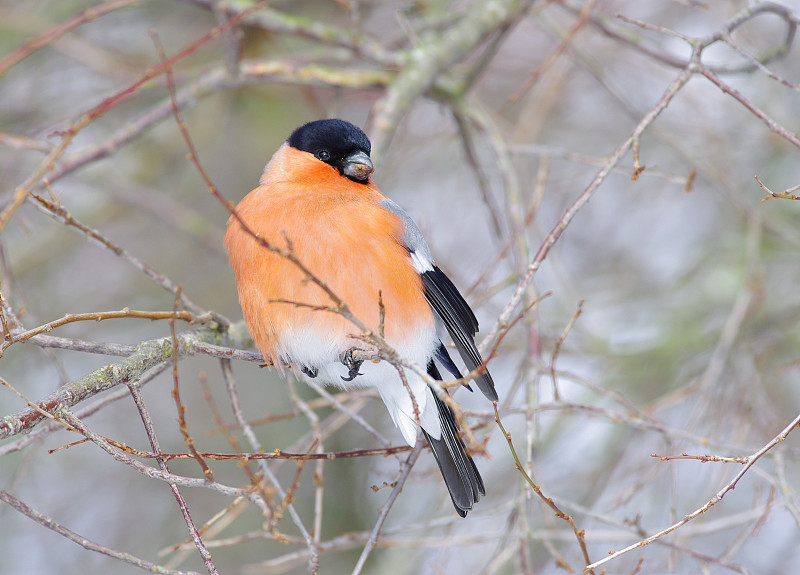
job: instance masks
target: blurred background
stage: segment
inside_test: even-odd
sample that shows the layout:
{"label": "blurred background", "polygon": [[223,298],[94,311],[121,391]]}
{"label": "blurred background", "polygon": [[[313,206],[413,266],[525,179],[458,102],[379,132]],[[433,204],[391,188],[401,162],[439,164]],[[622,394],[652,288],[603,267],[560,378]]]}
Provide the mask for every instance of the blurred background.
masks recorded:
{"label": "blurred background", "polygon": [[[376,182],[420,224],[436,258],[476,311],[500,397],[499,412],[524,468],[585,535],[586,554],[592,562],[669,526],[706,503],[741,471],[742,463],[651,457],[679,455],[745,457],[772,441],[800,412],[800,201],[766,197],[755,176],[776,193],[800,185],[800,48],[794,35],[800,4],[710,0],[417,1],[341,0],[264,3],[233,25],[225,23],[255,5],[249,2],[115,0],[99,4],[63,1],[0,2],[0,284],[6,328],[20,334],[69,314],[123,310],[172,311],[179,284],[185,309],[241,320],[235,286],[221,243],[228,212],[210,193],[177,127],[154,35],[172,61],[177,100],[201,165],[224,198],[235,203],[255,186],[265,163],[296,126],[321,117],[341,117],[364,127],[375,145]],[[363,573],[581,573],[588,561],[573,530],[534,494],[521,474],[484,398],[463,390],[455,394],[489,454],[476,456],[488,494],[463,521],[455,515],[430,453],[422,452],[363,567]],[[219,573],[353,573],[406,454],[325,461],[269,463],[282,489],[294,489],[293,513],[275,515],[209,487],[180,488],[197,528],[214,520],[204,539]],[[81,437],[57,425],[32,437],[14,434],[0,442],[0,489],[89,540],[176,571],[207,572],[191,541],[181,513],[168,485],[123,465],[90,442],[51,452]],[[716,506],[664,538],[605,563],[596,573],[791,573],[800,559],[799,445],[796,432],[762,457]],[[266,452],[348,451],[382,446],[376,438],[309,388],[249,361],[231,363],[242,409]],[[22,341],[6,347],[0,360],[0,378],[34,401],[123,358],[85,351],[80,342],[132,344],[171,336],[168,322],[128,318],[70,323],[47,334],[67,339],[62,350]],[[79,546],[4,504],[0,508],[0,574],[138,573],[140,568]],[[254,450],[237,428],[218,359],[198,354],[180,361],[180,387],[189,429],[200,452],[234,453],[214,411],[248,452]],[[83,421],[94,432],[137,449],[150,450],[140,415],[123,385],[76,405],[76,411],[118,392]],[[187,452],[178,424],[170,365],[142,389],[163,452]],[[374,392],[336,395],[395,446],[404,444]],[[679,84],[692,52],[688,40],[727,31],[701,53],[706,71]],[[217,483],[246,489],[251,480],[235,461],[209,461]],[[14,416],[26,406],[16,394],[1,387],[0,416]],[[177,475],[203,478],[196,461],[170,461]],[[319,566],[309,567],[309,546],[298,523],[313,535]],[[670,104],[653,122],[646,117],[665,96]],[[547,238],[557,239],[543,260],[534,258]],[[526,285],[525,270],[536,260],[536,273]],[[643,130],[631,149],[629,137],[638,124]]]}

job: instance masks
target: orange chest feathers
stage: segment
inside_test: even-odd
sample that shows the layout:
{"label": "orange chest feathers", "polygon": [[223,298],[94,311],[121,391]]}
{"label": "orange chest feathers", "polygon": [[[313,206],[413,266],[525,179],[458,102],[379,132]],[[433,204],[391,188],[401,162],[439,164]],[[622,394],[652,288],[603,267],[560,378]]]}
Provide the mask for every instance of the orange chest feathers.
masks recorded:
{"label": "orange chest feathers", "polygon": [[[421,280],[402,241],[403,221],[377,203],[385,197],[371,186],[350,183],[340,177],[327,181],[323,179],[268,182],[249,193],[236,208],[236,212],[257,235],[278,248],[291,250],[315,278],[325,282],[330,288],[369,329],[378,332],[381,301],[385,311],[384,332],[390,344],[400,343],[422,330],[432,330],[433,315],[425,299]],[[357,327],[337,313],[323,309],[336,306],[331,298],[294,263],[262,246],[231,217],[225,237],[225,244],[236,278],[241,306],[249,330],[261,352],[275,360],[283,350],[282,340],[308,329],[334,347],[342,349],[348,346],[348,336],[360,333]]]}

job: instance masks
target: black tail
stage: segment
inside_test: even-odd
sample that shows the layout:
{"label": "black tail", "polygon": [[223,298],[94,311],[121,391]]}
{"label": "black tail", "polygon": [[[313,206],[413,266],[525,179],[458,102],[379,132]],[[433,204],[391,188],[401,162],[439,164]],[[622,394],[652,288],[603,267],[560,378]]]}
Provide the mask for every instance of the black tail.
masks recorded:
{"label": "black tail", "polygon": [[[434,439],[428,433],[423,431],[430,445],[447,487],[456,510],[461,517],[465,517],[467,513],[485,492],[483,481],[473,460],[466,452],[464,444],[460,437],[454,416],[450,408],[433,393],[438,411],[442,434],[440,439]],[[436,379],[442,379],[432,361],[428,368],[429,374]]]}

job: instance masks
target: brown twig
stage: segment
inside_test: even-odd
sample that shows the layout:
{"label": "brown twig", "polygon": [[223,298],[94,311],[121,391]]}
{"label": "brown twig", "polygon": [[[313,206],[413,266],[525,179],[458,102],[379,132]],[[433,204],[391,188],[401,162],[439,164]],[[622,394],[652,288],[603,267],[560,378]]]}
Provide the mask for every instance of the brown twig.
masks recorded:
{"label": "brown twig", "polygon": [[[100,312],[91,312],[76,314],[68,314],[59,319],[25,331],[13,330],[6,338],[0,348],[0,357],[11,344],[25,342],[38,335],[50,332],[54,329],[70,323],[85,321],[94,321],[99,322],[104,320],[130,318],[148,319],[152,321],[159,320],[171,320],[180,319],[191,324],[200,321],[200,317],[190,312],[176,310],[171,312],[145,311],[126,308],[118,311]],[[206,316],[203,321],[209,320],[210,316]]]}
{"label": "brown twig", "polygon": [[770,199],[776,198],[794,200],[800,200],[800,195],[793,194],[800,189],[800,184],[791,188],[786,189],[782,192],[774,192],[761,181],[756,174],[754,177],[762,189],[767,192],[768,195],[761,200],[762,203]]}
{"label": "brown twig", "polygon": [[554,399],[557,401],[561,399],[558,391],[556,371],[556,361],[559,355],[563,343],[582,312],[584,300],[580,300],[578,304],[576,311],[570,319],[555,343],[550,364],[550,370],[553,387]]}
{"label": "brown twig", "polygon": [[[185,416],[186,409],[181,400],[180,392],[178,362],[179,358],[178,349],[179,345],[175,328],[175,318],[170,318],[169,323],[173,349],[172,362],[173,389],[172,394],[178,414],[179,429],[190,452],[201,467],[204,475],[208,481],[213,481],[213,472],[196,450],[193,438],[189,432]],[[157,34],[151,30],[151,37],[153,41],[161,63],[164,64],[167,60],[163,47]],[[179,285],[175,293],[175,299],[173,311],[177,313],[183,286]],[[166,66],[165,75],[169,84],[174,84],[174,80],[171,66]]]}
{"label": "brown twig", "polygon": [[[169,322],[173,346],[173,358],[172,365],[173,387],[172,395],[175,402],[178,415],[178,419],[179,429],[188,448],[193,457],[198,463],[202,470],[204,475],[208,481],[213,481],[213,473],[202,457],[196,449],[194,439],[189,432],[186,417],[186,408],[181,399],[180,395],[179,374],[178,365],[179,361],[178,346],[178,340],[175,328],[175,321],[172,317]],[[177,311],[179,296],[181,290],[179,285],[178,293],[176,296],[175,307]]]}
{"label": "brown twig", "polygon": [[[329,460],[368,457],[393,455],[410,451],[412,447],[404,445],[378,448],[360,449],[332,452],[321,452],[291,453],[280,450],[265,453],[261,452],[220,453],[198,453],[202,458],[220,461],[236,461],[245,462],[261,460],[293,460],[298,461],[321,460]],[[162,453],[158,454],[136,451],[131,453],[140,457],[154,458],[161,457],[167,461],[175,459],[187,459],[195,457],[193,453]]]}
{"label": "brown twig", "polygon": [[701,461],[703,463],[712,462],[735,463],[745,464],[749,461],[744,457],[728,457],[716,456],[707,454],[703,455],[691,455],[684,452],[680,455],[675,456],[665,455],[667,456],[659,455],[654,453],[649,456],[660,459],[662,461],[666,461],[682,459],[688,459]]}
{"label": "brown twig", "polygon": [[[515,463],[515,469],[520,473],[531,488],[547,506],[553,510],[557,518],[562,519],[567,522],[573,531],[583,554],[586,566],[591,563],[586,545],[584,530],[579,530],[572,517],[561,510],[550,497],[545,496],[540,487],[535,483],[531,477],[525,470],[517,454],[512,440],[511,433],[505,429],[500,418],[497,406],[497,402],[493,402],[495,421],[507,442]],[[588,567],[583,571],[589,573],[595,573],[591,568]]]}
{"label": "brown twig", "polygon": [[705,77],[724,92],[732,97],[748,110],[750,113],[759,119],[774,133],[778,135],[800,149],[800,138],[777,122],[770,117],[748,99],[739,91],[724,81],[708,67],[704,65],[700,65],[697,72]]}
{"label": "brown twig", "polygon": [[[175,296],[178,292],[177,286],[168,278],[108,238],[100,232],[84,224],[78,220],[62,205],[54,199],[48,199],[31,192],[30,196],[39,206],[46,213],[69,227],[74,229],[89,239],[99,244],[130,264],[160,286]],[[198,315],[203,314],[204,310],[192,302],[185,294],[181,294],[181,303],[190,311]],[[224,325],[228,321],[220,317],[219,321]],[[45,185],[50,191],[50,181],[46,180]]]}

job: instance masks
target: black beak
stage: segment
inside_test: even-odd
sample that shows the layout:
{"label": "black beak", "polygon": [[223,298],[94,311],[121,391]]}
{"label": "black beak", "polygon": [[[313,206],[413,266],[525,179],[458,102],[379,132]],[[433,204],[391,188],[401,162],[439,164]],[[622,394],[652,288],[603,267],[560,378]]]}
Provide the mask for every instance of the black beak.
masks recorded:
{"label": "black beak", "polygon": [[350,179],[360,182],[366,182],[374,170],[373,164],[368,154],[362,151],[357,151],[346,157],[342,173]]}

